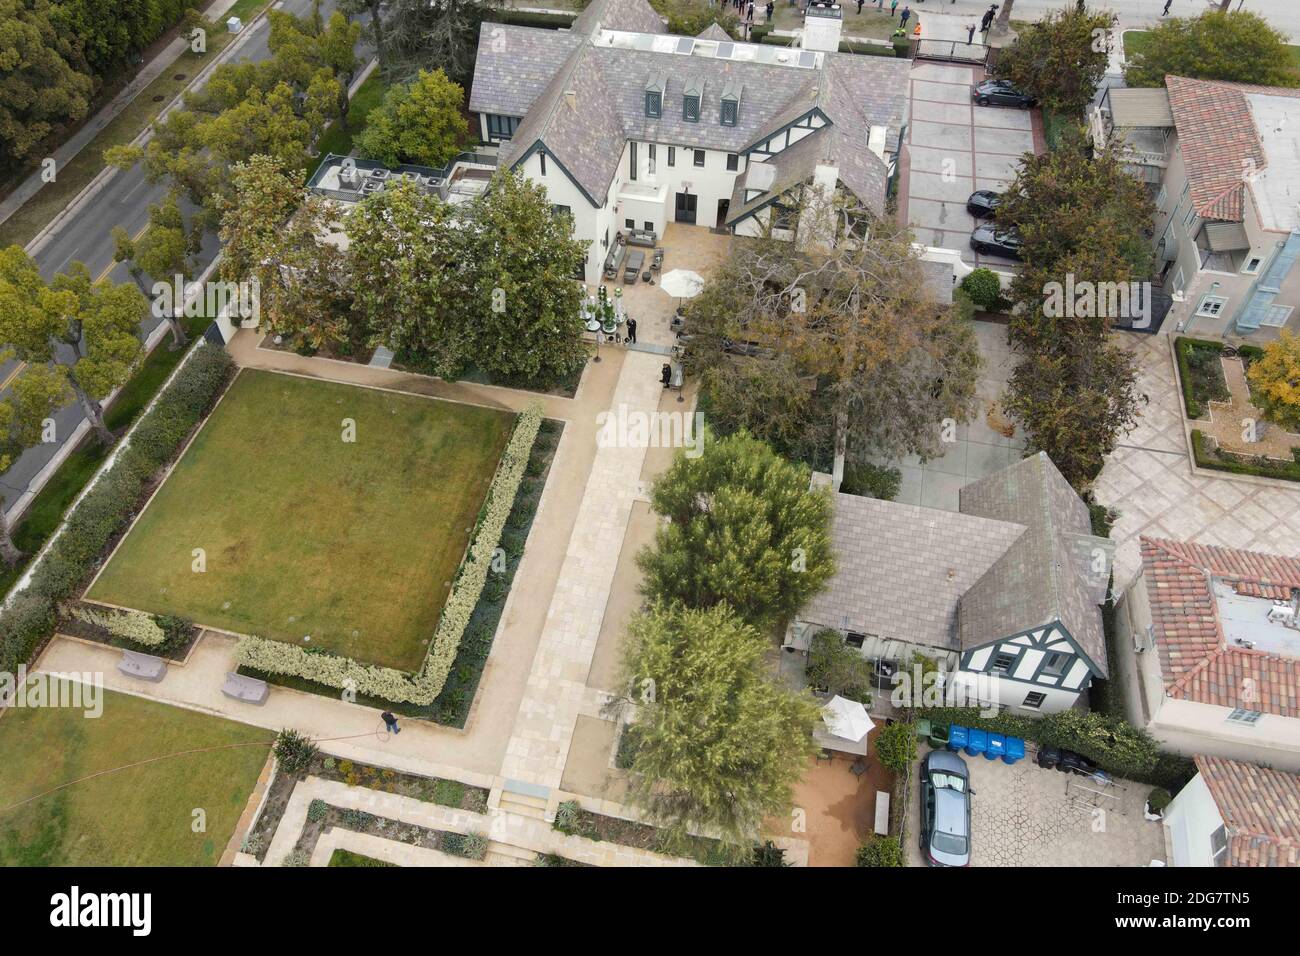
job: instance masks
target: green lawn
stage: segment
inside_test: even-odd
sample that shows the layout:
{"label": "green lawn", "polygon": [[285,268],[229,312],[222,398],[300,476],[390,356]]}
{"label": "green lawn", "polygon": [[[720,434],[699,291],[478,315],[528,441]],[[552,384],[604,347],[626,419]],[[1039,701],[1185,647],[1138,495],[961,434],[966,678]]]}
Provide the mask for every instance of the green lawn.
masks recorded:
{"label": "green lawn", "polygon": [[[188,617],[202,624],[344,654],[363,661],[410,670],[420,665],[514,419],[506,412],[258,371],[243,371],[91,589],[88,597],[119,605]],[[206,572],[194,573],[192,551],[205,551]],[[355,443],[343,442],[344,420],[355,421]]]}
{"label": "green lawn", "polygon": [[[883,10],[878,10],[874,2],[865,4],[861,14],[856,13],[856,3],[842,4],[843,20],[843,37],[866,37],[888,41],[899,26],[898,14],[903,8],[901,1],[897,12],[891,17],[888,0],[886,0]],[[774,28],[789,31],[803,29],[804,18],[798,9],[781,0],[777,0],[774,10]],[[911,15],[906,26],[909,35],[914,31],[922,12],[914,2],[911,6]],[[756,22],[761,19],[756,4]]]}
{"label": "green lawn", "polygon": [[343,849],[335,849],[330,858],[328,867],[349,867],[382,868],[395,867],[396,864],[391,863]]}
{"label": "green lawn", "polygon": [[[82,710],[67,708],[13,708],[0,721],[0,808],[94,773],[174,752],[235,744],[255,744],[171,758],[82,782],[14,809],[0,809],[0,863],[11,866],[151,866],[216,865],[246,805],[274,738],[272,732],[125,695],[104,691],[102,716],[89,719]],[[204,811],[203,833],[192,830],[195,809]]]}
{"label": "green lawn", "polygon": [[[346,156],[352,151],[353,139],[366,125],[369,113],[381,103],[388,88],[378,69],[364,81],[350,100],[349,119],[349,131],[344,131],[337,120],[330,124],[322,134],[317,146],[322,157],[330,153]],[[309,177],[314,170],[314,165],[308,172]]]}

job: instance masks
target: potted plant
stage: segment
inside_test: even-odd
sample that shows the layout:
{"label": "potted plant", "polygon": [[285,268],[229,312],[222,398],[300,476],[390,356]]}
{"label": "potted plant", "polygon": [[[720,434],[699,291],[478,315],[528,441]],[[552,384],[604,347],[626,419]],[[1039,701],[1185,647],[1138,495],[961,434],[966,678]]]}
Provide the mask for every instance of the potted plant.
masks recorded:
{"label": "potted plant", "polygon": [[1144,814],[1147,820],[1159,820],[1163,818],[1164,811],[1172,801],[1172,797],[1168,790],[1160,786],[1152,789],[1148,795]]}

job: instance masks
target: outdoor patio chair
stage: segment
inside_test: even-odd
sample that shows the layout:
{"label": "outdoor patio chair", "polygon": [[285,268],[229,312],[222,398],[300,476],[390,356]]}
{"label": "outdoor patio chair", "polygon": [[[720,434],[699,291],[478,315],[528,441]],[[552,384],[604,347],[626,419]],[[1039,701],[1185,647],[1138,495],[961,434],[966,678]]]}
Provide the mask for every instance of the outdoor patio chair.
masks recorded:
{"label": "outdoor patio chair", "polygon": [[167,662],[159,657],[129,650],[123,650],[123,656],[118,665],[118,669],[122,674],[137,679],[154,682],[161,681],[167,670]]}
{"label": "outdoor patio chair", "polygon": [[665,249],[658,247],[653,252],[651,264],[651,270],[655,272],[661,271],[665,253]]}

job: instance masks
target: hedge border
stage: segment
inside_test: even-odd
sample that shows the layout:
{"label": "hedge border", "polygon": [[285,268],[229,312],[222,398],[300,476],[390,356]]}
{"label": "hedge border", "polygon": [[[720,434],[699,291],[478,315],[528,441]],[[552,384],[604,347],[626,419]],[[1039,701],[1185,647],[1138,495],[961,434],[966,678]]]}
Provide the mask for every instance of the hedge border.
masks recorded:
{"label": "hedge border", "polygon": [[428,653],[418,673],[362,663],[347,657],[296,646],[251,635],[240,638],[235,652],[238,665],[266,673],[302,678],[332,688],[379,699],[425,706],[432,704],[440,694],[481,593],[531,455],[543,416],[543,404],[534,401],[520,414],[481,509],[472,540],[443,609]]}
{"label": "hedge border", "polygon": [[1194,460],[1197,467],[1234,474],[1289,481],[1300,482],[1300,461],[1269,460],[1271,464],[1259,464],[1230,452],[1212,449],[1211,444],[1212,439],[1199,429],[1191,429],[1191,440]]}
{"label": "hedge border", "polygon": [[225,350],[200,337],[161,389],[97,471],[13,590],[0,612],[0,671],[16,672],[19,665],[27,664],[56,631],[58,605],[78,592],[85,580],[101,563],[113,540],[129,526],[155,476],[174,459],[197,425],[204,420],[233,377],[234,363]]}

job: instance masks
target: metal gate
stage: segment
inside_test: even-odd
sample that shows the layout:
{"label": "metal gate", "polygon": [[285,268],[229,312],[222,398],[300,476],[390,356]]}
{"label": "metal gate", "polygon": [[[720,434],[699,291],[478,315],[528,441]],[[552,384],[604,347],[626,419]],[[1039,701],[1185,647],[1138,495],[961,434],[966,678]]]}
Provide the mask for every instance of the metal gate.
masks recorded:
{"label": "metal gate", "polygon": [[927,39],[921,38],[916,44],[915,58],[975,64],[984,64],[988,61],[990,49],[985,43],[966,43],[962,41]]}

